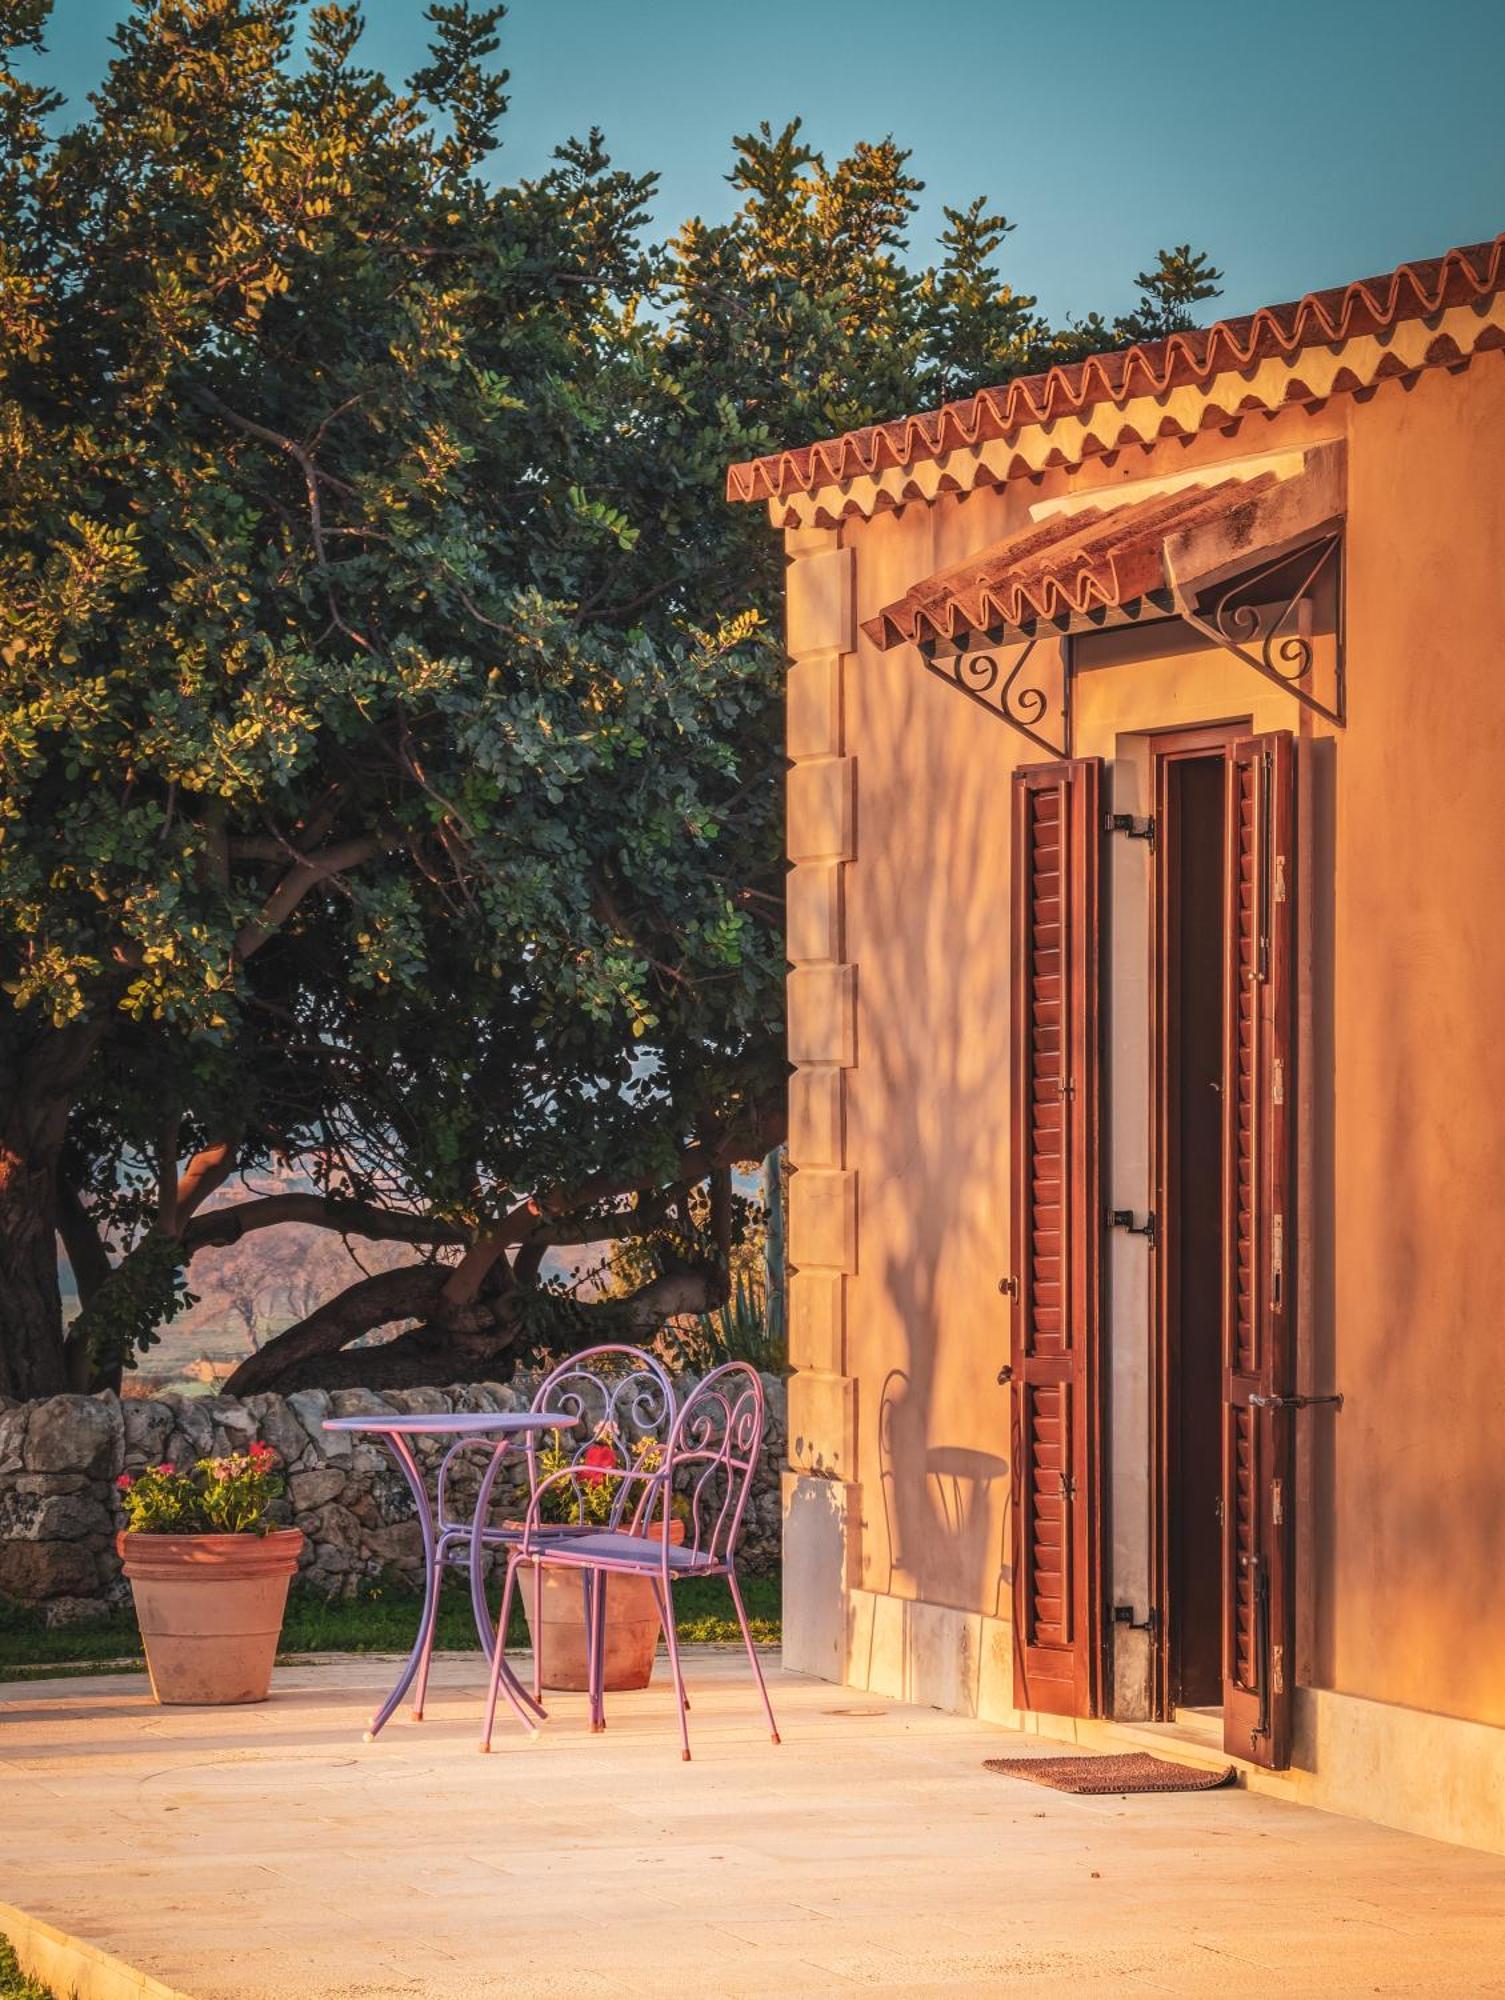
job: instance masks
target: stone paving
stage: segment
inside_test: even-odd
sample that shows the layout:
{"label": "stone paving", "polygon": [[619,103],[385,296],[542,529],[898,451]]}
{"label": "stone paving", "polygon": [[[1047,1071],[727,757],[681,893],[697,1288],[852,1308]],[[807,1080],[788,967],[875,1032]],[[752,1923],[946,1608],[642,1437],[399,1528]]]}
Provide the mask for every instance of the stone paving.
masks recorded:
{"label": "stone paving", "polygon": [[1040,1741],[774,1671],[771,1685],[785,1741],[769,1745],[741,1659],[721,1652],[689,1657],[694,1763],[681,1763],[665,1685],[610,1700],[607,1735],[588,1735],[582,1696],[555,1696],[552,1723],[532,1742],[502,1722],[494,1755],[477,1755],[478,1659],[441,1659],[423,1724],[402,1717],[372,1746],[360,1734],[392,1663],[349,1659],[281,1667],[269,1704],[225,1711],[155,1709],[139,1675],[0,1687],[0,1898],[108,1950],[194,2000],[463,2000],[622,1995],[1045,1995],[1300,1996],[1505,1994],[1505,1860],[1234,1791],[1124,1799],[1078,1799],[985,1772],[985,1756],[1041,1753]]}

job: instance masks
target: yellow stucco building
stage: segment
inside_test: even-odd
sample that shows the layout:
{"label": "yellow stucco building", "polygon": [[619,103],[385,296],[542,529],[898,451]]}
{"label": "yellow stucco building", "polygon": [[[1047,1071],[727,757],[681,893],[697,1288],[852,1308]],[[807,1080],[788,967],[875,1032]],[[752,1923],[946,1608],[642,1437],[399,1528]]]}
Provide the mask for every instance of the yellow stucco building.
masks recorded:
{"label": "yellow stucco building", "polygon": [[1087,1742],[1151,1741],[1176,1756],[1232,1755],[1260,1786],[1425,1832],[1505,1848],[1505,239],[732,470],[731,496],[765,505],[787,548],[791,1357],[784,1645],[792,1667]]}

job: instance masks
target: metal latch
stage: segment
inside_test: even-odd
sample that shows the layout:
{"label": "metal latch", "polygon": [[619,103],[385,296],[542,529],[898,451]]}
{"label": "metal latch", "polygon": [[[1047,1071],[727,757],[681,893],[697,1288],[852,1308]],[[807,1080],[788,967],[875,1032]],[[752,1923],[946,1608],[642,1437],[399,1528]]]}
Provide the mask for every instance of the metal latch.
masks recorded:
{"label": "metal latch", "polygon": [[1153,850],[1155,844],[1156,830],[1154,816],[1137,816],[1132,814],[1107,812],[1103,814],[1102,829],[1105,834],[1121,833],[1131,838],[1145,840]]}
{"label": "metal latch", "polygon": [[1343,1407],[1344,1397],[1342,1393],[1287,1396],[1254,1392],[1249,1395],[1248,1402],[1251,1407],[1276,1410],[1285,1409],[1297,1410],[1320,1405],[1330,1405],[1339,1410]]}
{"label": "metal latch", "polygon": [[1157,1246],[1157,1219],[1154,1211],[1147,1211],[1143,1223],[1136,1223],[1134,1210],[1108,1210],[1107,1221],[1110,1228],[1120,1229],[1130,1234],[1143,1237],[1151,1250]]}

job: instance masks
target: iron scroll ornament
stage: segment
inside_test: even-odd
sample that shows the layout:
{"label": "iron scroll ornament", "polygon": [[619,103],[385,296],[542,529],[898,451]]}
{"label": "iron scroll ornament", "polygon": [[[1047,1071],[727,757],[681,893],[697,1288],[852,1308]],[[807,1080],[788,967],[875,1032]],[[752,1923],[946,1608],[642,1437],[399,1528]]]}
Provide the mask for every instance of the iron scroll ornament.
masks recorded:
{"label": "iron scroll ornament", "polygon": [[[1300,553],[1307,558],[1295,587],[1286,594],[1273,619],[1266,622],[1254,597],[1260,585],[1269,577],[1292,566],[1289,552],[1241,574],[1218,595],[1205,616],[1181,590],[1176,591],[1177,610],[1184,621],[1338,727],[1346,723],[1346,692],[1342,611],[1341,530],[1332,530]],[[1330,705],[1318,696],[1308,682],[1316,659],[1313,641],[1290,624],[1298,608],[1329,568],[1334,574],[1339,611],[1335,640],[1335,699]]]}
{"label": "iron scroll ornament", "polygon": [[1042,635],[1032,633],[1006,668],[1001,641],[991,641],[976,651],[961,649],[937,658],[933,641],[921,647],[922,660],[928,670],[1006,722],[1054,758],[1070,756],[1071,639],[1063,634],[1060,640],[1061,696],[1059,706],[1060,731],[1058,741],[1041,729],[1054,707],[1048,689],[1026,673]]}

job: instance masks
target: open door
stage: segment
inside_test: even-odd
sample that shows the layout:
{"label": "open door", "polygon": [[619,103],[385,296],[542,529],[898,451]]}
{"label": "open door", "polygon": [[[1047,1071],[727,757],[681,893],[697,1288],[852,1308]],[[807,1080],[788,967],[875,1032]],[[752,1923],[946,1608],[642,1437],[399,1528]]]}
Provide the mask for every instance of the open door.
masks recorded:
{"label": "open door", "polygon": [[1014,1700],[1021,1709],[1086,1716],[1100,1709],[1102,1627],[1098,1520],[1100,1259],[1099,1076],[1101,760],[1083,759],[1025,767],[1016,773],[1013,828],[1012,963],[1012,1276],[1006,1283],[1011,1295]]}
{"label": "open door", "polygon": [[1291,1106],[1295,1103],[1292,1057],[1294,758],[1290,734],[1281,732],[1239,740],[1230,748],[1226,770],[1226,970],[1224,996],[1223,1534],[1223,1700],[1225,1748],[1232,1754],[1274,1769],[1290,1761],[1293,1665],[1292,1500],[1293,1302],[1289,1249],[1294,1243]]}

